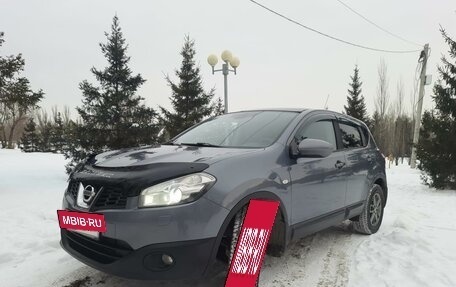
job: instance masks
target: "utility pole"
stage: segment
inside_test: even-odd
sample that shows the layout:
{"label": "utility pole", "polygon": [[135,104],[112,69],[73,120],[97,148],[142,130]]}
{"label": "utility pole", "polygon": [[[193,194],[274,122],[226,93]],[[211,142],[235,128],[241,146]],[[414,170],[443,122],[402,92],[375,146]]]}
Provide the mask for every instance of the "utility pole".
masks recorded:
{"label": "utility pole", "polygon": [[419,60],[422,60],[422,67],[420,75],[420,82],[419,95],[417,104],[415,120],[415,124],[413,138],[412,154],[411,155],[410,164],[411,168],[416,168],[416,146],[419,140],[419,134],[421,121],[421,117],[426,81],[426,70],[429,53],[429,44],[425,44],[423,52],[422,50]]}

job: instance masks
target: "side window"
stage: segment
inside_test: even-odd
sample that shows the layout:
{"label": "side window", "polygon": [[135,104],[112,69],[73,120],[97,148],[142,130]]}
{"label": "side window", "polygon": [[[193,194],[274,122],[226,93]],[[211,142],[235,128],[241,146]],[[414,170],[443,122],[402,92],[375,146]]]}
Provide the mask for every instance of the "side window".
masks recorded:
{"label": "side window", "polygon": [[360,131],[360,130],[357,126],[344,122],[339,122],[339,125],[342,137],[342,143],[344,148],[351,148],[362,147],[363,145],[362,137]]}
{"label": "side window", "polygon": [[331,120],[323,120],[312,123],[303,129],[299,130],[295,136],[296,140],[299,142],[306,138],[323,140],[333,145],[335,150],[337,146],[333,123]]}

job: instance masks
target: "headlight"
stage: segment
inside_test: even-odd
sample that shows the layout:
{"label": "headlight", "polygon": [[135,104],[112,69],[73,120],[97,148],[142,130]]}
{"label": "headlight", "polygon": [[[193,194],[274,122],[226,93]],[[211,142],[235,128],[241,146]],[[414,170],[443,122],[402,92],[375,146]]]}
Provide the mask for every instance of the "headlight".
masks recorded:
{"label": "headlight", "polygon": [[195,200],[200,192],[212,185],[216,181],[215,177],[206,173],[195,173],[164,182],[147,188],[141,192],[139,202],[139,207],[168,206],[188,202]]}

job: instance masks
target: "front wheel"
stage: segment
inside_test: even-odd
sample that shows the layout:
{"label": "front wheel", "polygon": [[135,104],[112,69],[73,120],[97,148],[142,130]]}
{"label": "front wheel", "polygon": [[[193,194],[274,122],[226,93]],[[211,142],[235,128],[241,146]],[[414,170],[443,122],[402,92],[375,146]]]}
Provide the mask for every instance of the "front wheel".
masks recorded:
{"label": "front wheel", "polygon": [[353,222],[354,229],[358,232],[369,235],[377,232],[381,225],[383,217],[385,203],[385,199],[383,190],[380,185],[374,184],[370,191],[368,196],[365,202],[363,210],[357,221]]}
{"label": "front wheel", "polygon": [[[236,249],[237,244],[241,231],[247,210],[247,206],[245,206],[235,215],[235,219],[234,221],[232,237],[231,242],[231,246],[230,251],[228,268],[230,268],[232,259]],[[257,287],[259,286],[259,276],[258,276],[255,287],[256,286]]]}

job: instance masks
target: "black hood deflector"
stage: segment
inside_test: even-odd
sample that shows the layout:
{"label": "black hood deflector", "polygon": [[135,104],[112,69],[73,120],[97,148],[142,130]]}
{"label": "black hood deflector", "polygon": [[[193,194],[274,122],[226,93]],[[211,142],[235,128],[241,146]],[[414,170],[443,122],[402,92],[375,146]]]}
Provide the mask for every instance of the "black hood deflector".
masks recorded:
{"label": "black hood deflector", "polygon": [[86,164],[82,169],[72,174],[71,180],[103,186],[107,185],[112,186],[114,185],[120,187],[126,192],[128,196],[137,196],[143,189],[167,180],[194,173],[203,171],[209,167],[207,163],[189,162],[170,162],[168,163],[156,163],[138,166],[109,168],[103,167],[98,167],[95,165]]}

